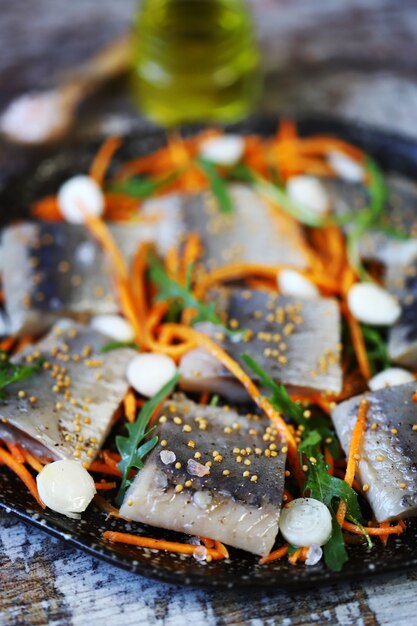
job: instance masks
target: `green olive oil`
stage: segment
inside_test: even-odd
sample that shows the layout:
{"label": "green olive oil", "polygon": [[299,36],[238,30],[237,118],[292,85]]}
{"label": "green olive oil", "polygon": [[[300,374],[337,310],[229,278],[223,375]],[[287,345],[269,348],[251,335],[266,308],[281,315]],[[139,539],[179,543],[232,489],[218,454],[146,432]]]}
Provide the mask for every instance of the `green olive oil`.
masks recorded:
{"label": "green olive oil", "polygon": [[135,48],[132,86],[135,99],[146,116],[160,125],[169,126],[197,122],[232,122],[243,118],[251,112],[258,97],[260,89],[259,66],[259,55],[253,34],[251,17],[243,0],[144,0],[135,22]]}

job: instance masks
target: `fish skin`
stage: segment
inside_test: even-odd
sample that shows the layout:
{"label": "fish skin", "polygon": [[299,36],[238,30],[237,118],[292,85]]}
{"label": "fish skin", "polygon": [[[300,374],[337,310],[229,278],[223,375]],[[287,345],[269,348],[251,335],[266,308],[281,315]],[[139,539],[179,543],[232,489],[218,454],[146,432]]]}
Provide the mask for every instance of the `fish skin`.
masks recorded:
{"label": "fish skin", "polygon": [[[256,377],[241,359],[242,353],[247,353],[261,365],[273,379],[290,387],[292,391],[301,393],[306,390],[341,392],[342,376],[340,365],[340,314],[337,302],[330,298],[318,298],[313,301],[302,300],[265,291],[234,288],[224,288],[210,291],[209,300],[217,303],[219,315],[238,322],[238,329],[249,329],[254,333],[250,339],[244,337],[239,341],[224,334],[223,329],[208,322],[196,324],[195,328],[212,337],[231,357],[239,362],[247,373],[256,381]],[[182,388],[192,391],[208,390],[222,394],[234,401],[247,399],[246,391],[235,380],[224,366],[202,349],[195,349],[185,354],[180,361],[181,383]],[[286,312],[281,321],[268,321],[267,317],[280,310]],[[332,356],[324,371],[320,371],[319,361],[327,353]],[[278,356],[265,356],[264,350],[279,350]],[[278,362],[279,355],[286,358],[288,362]],[[273,340],[276,334],[280,334],[280,340]],[[261,320],[256,317],[258,312],[262,313]],[[262,340],[259,333],[264,333]],[[302,323],[294,322],[301,319]]]}
{"label": "fish skin", "polygon": [[[6,387],[6,400],[0,400],[0,436],[9,439],[17,439],[32,449],[34,445],[41,450],[46,451],[56,459],[73,459],[80,434],[84,439],[78,459],[83,462],[91,462],[99,451],[113,423],[113,418],[129,387],[125,374],[127,363],[138,353],[126,348],[114,350],[106,354],[100,354],[100,349],[108,342],[108,338],[93,330],[69,320],[62,320],[51,329],[47,336],[15,357],[15,362],[24,362],[27,356],[39,352],[52,366],[56,363],[67,368],[65,375],[70,377],[69,392],[79,402],[76,406],[64,398],[64,393],[51,390],[57,379],[51,376],[52,368],[43,368],[28,379]],[[75,362],[71,357],[80,354],[85,346],[91,346],[91,354]],[[68,351],[51,355],[55,347],[61,348],[66,343]],[[26,398],[18,398],[18,390],[26,391]],[[30,396],[35,396],[37,400],[32,406]],[[77,414],[79,414],[79,436],[77,432]],[[62,361],[62,355],[69,355],[69,360]],[[62,409],[57,409],[57,402],[62,402]],[[65,435],[71,435],[71,440],[67,441]],[[90,423],[85,423],[86,418],[90,418]],[[85,397],[92,401],[85,403]],[[98,371],[102,375],[97,379]],[[76,331],[77,337],[71,336]],[[86,450],[91,450],[89,457]],[[95,437],[95,442],[89,439]]]}
{"label": "fish skin", "polygon": [[277,265],[284,264],[302,268],[308,266],[308,259],[302,244],[302,230],[294,220],[268,207],[254,190],[242,184],[233,184],[229,186],[234,209],[228,214],[221,213],[217,207],[215,199],[210,192],[186,196],[183,200],[183,217],[187,230],[200,234],[204,250],[202,262],[212,270],[227,264],[241,262],[268,265]]}
{"label": "fish skin", "polygon": [[[241,462],[237,462],[238,455],[233,453],[234,448],[258,447],[263,451],[269,447],[271,441],[265,442],[262,437],[270,421],[254,416],[252,420],[230,409],[197,404],[178,394],[173,400],[166,402],[160,412],[168,420],[158,426],[159,442],[145,462],[145,468],[138,473],[125,496],[120,513],[124,517],[152,525],[190,534],[209,537],[263,556],[269,553],[273,546],[278,530],[278,523],[283,494],[286,454],[280,450],[280,438],[276,437],[277,457],[254,453],[241,455]],[[210,473],[204,476],[196,476],[188,471],[190,459],[204,465],[207,461],[211,461]],[[160,456],[172,451],[176,459],[166,465]],[[197,494],[208,499],[207,507],[199,507]],[[258,476],[257,483],[242,475],[245,470]],[[204,430],[199,428],[196,417],[203,418]],[[212,454],[216,451],[222,456],[222,460],[217,462]],[[179,493],[174,492],[176,485],[181,485],[185,488]],[[180,425],[173,422],[174,417],[179,417],[183,420]],[[183,432],[184,425],[191,426],[192,432]],[[201,453],[201,458],[197,460],[193,457],[197,451]],[[192,480],[192,487],[185,486],[186,480]],[[230,475],[223,476],[224,469],[230,470]],[[249,429],[255,429],[258,434],[249,434]],[[188,446],[190,439],[195,443],[195,447]],[[245,465],[243,460],[249,460],[251,465]],[[181,468],[175,468],[175,463],[181,463]],[[166,445],[160,445],[165,439]],[[232,431],[225,433],[225,428]]]}
{"label": "fish skin", "polygon": [[[406,234],[409,239],[399,239],[380,231],[370,229],[361,236],[359,243],[359,252],[362,259],[378,261],[386,265],[395,264],[405,264],[417,257],[417,184],[397,174],[387,174],[385,178],[388,191],[388,196],[384,212],[385,225]],[[358,211],[365,209],[369,203],[369,197],[365,187],[361,184],[349,182],[336,178],[323,178],[322,181],[330,198],[331,205],[335,213],[339,215],[353,210]],[[349,225],[344,227],[345,231],[349,232]]]}
{"label": "fish skin", "polygon": [[[417,515],[417,431],[412,431],[412,426],[417,424],[417,404],[411,397],[417,390],[417,382],[391,387],[354,397],[338,405],[332,412],[332,420],[344,451],[348,455],[353,428],[356,422],[359,403],[365,397],[368,401],[367,424],[358,464],[357,477],[362,485],[369,484],[369,490],[364,494],[369,501],[377,521],[393,520]],[[374,423],[378,425],[374,431],[370,426]],[[407,484],[405,489],[399,488],[401,483]],[[398,434],[393,434],[390,429],[397,429]],[[379,455],[385,458],[381,461],[376,460]]]}
{"label": "fish skin", "polygon": [[414,368],[417,367],[417,303],[416,299],[417,295],[417,258],[413,262],[407,265],[392,265],[386,268],[384,280],[385,287],[398,298],[402,309],[401,315],[398,321],[389,329],[388,338],[388,354],[390,359],[395,363]]}
{"label": "fish skin", "polygon": [[[17,335],[38,334],[49,328],[60,317],[69,316],[84,321],[91,315],[117,313],[119,309],[111,280],[111,265],[105,253],[91,237],[84,226],[55,222],[24,222],[7,227],[3,232],[3,286],[5,297],[5,309],[10,322],[10,332]],[[159,252],[165,253],[170,240],[179,241],[180,233],[173,220],[164,220],[164,227],[159,230],[159,222],[143,223],[110,223],[109,229],[129,266],[139,243],[146,241],[154,242]]]}

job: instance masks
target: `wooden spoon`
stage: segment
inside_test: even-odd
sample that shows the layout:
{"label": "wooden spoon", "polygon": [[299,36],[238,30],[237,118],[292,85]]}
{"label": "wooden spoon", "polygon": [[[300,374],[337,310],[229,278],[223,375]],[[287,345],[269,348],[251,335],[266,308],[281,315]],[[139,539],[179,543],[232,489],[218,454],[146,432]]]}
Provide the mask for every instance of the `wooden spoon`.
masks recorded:
{"label": "wooden spoon", "polygon": [[54,89],[25,94],[12,101],[0,117],[0,131],[8,141],[24,145],[32,146],[50,143],[62,138],[70,129],[75,119],[76,110],[81,101],[104,84],[127,71],[131,62],[132,39],[131,35],[125,35],[107,46],[82,65],[72,72]]}

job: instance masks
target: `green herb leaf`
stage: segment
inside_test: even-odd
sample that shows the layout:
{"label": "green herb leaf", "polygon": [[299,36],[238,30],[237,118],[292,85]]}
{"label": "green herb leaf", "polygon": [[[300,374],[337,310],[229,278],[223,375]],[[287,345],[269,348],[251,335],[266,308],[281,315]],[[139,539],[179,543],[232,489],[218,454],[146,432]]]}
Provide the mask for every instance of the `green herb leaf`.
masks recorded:
{"label": "green herb leaf", "polygon": [[308,456],[312,448],[316,448],[322,441],[322,437],[320,433],[316,430],[311,430],[299,445],[297,450],[301,453],[306,453]]}
{"label": "green herb leaf", "polygon": [[358,501],[358,494],[343,480],[328,474],[328,467],[324,460],[323,456],[320,452],[316,458],[316,463],[312,463],[308,460],[308,469],[306,481],[304,489],[305,491],[309,490],[311,497],[321,501],[329,507],[331,507],[332,503],[335,498],[341,499],[346,503],[347,509],[347,513],[357,519],[362,517]]}
{"label": "green herb leaf", "polygon": [[305,485],[305,491],[310,491],[309,496],[322,502],[328,507],[332,518],[332,533],[330,538],[323,548],[325,561],[327,566],[334,571],[340,571],[348,558],[343,536],[342,530],[335,516],[334,507],[337,506],[341,498],[346,504],[348,513],[352,519],[361,519],[361,512],[359,507],[357,494],[344,480],[328,475],[328,467],[324,460],[323,455],[319,453],[316,457],[316,464],[308,460],[308,466],[307,479]]}
{"label": "green herb leaf", "polygon": [[145,199],[153,195],[164,187],[173,182],[179,177],[179,172],[175,172],[171,174],[154,180],[145,178],[133,177],[121,182],[115,183],[109,187],[109,191],[120,193],[136,198]]}
{"label": "green herb leaf", "polygon": [[134,342],[126,342],[122,341],[112,340],[104,345],[99,352],[104,354],[117,349],[127,348],[131,348],[136,350],[140,349],[138,345]]}
{"label": "green herb leaf", "polygon": [[272,405],[279,411],[290,417],[300,425],[306,426],[308,421],[303,415],[304,409],[302,406],[292,401],[284,385],[275,382],[259,364],[248,354],[242,354],[241,358],[244,362],[257,376],[262,386],[272,392],[272,394],[269,399]]}
{"label": "green herb leaf", "polygon": [[157,301],[173,301],[181,304],[182,308],[191,308],[196,310],[196,314],[191,323],[195,324],[202,321],[208,321],[218,326],[221,326],[223,331],[229,336],[236,337],[243,334],[244,330],[235,331],[227,328],[216,313],[214,303],[206,304],[198,300],[191,291],[190,279],[187,280],[188,286],[182,285],[174,279],[169,276],[161,263],[152,255],[149,256],[149,274],[151,282],[158,287]]}
{"label": "green herb leaf", "polygon": [[215,396],[214,394],[210,400],[209,405],[210,406],[217,406],[219,402],[219,397],[216,393]]}
{"label": "green herb leaf", "polygon": [[361,327],[364,339],[368,357],[372,373],[374,374],[378,371],[390,367],[390,360],[388,355],[387,342],[385,335],[386,333],[385,329],[380,329],[363,324],[361,324]]}
{"label": "green herb leaf", "polygon": [[347,516],[348,520],[356,525],[361,529],[366,540],[369,548],[373,548],[373,543],[371,538],[369,534],[361,523],[351,515]]}
{"label": "green herb leaf", "polygon": [[139,413],[135,422],[127,424],[128,437],[122,436],[116,436],[116,446],[121,456],[121,460],[118,465],[122,475],[122,482],[116,499],[119,507],[122,503],[125,492],[131,483],[128,477],[131,470],[135,468],[139,470],[143,468],[143,459],[156,445],[158,439],[156,435],[147,441],[146,439],[153,431],[155,427],[153,427],[147,431],[148,424],[156,408],[173,390],[180,378],[180,374],[176,373],[172,379],[151,399],[144,404]]}
{"label": "green herb leaf", "polygon": [[288,549],[288,555],[290,556],[294,554],[299,548],[300,547],[292,544],[289,544]]}
{"label": "green herb leaf", "polygon": [[45,360],[43,357],[39,358],[36,362],[30,365],[22,364],[16,364],[10,361],[8,354],[4,351],[0,351],[0,398],[4,398],[6,394],[3,390],[9,385],[22,381],[32,376],[40,370]]}
{"label": "green herb leaf", "polygon": [[199,156],[196,160],[197,164],[207,177],[213,194],[217,200],[220,212],[228,214],[232,213],[233,209],[233,205],[227,184],[218,172],[217,169],[213,163]]}
{"label": "green herb leaf", "polygon": [[330,569],[337,572],[341,570],[348,559],[348,556],[345,545],[342,530],[332,509],[330,511],[332,518],[332,533],[330,539],[323,547],[324,560],[327,566]]}
{"label": "green herb leaf", "polygon": [[319,227],[329,224],[328,220],[324,220],[311,211],[307,208],[297,204],[292,201],[285,190],[262,177],[243,164],[240,164],[232,170],[232,176],[238,179],[251,184],[259,194],[278,206],[283,210],[294,218],[306,225],[314,227]]}

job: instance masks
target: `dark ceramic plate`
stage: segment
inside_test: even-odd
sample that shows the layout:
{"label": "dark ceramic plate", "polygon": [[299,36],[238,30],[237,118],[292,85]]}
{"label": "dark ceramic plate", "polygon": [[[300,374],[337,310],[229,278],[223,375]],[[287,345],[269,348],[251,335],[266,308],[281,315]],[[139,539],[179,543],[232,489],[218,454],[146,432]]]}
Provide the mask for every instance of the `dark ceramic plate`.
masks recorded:
{"label": "dark ceramic plate", "polygon": [[[291,566],[284,560],[265,566],[259,566],[257,557],[232,549],[230,560],[201,565],[192,558],[132,548],[118,544],[108,544],[101,540],[101,531],[113,529],[164,538],[174,539],[174,533],[148,528],[138,524],[128,524],[115,519],[106,520],[106,514],[94,506],[90,507],[80,521],[68,519],[51,511],[39,509],[18,478],[3,469],[0,474],[0,507],[13,512],[22,519],[101,559],[139,574],[179,584],[204,585],[226,588],[239,587],[298,587],[357,577],[409,569],[417,566],[416,522],[412,522],[402,537],[391,537],[385,549],[377,540],[371,552],[358,545],[349,547],[350,558],[341,573],[331,572],[321,563],[313,567]],[[36,199],[55,191],[60,182],[72,174],[86,171],[96,146],[74,145],[43,160],[36,168],[10,181],[0,194],[0,206],[3,225],[13,217],[25,215],[28,205]],[[300,120],[300,129],[303,134],[330,133],[348,140],[364,148],[387,170],[397,172],[413,179],[417,179],[417,143],[403,138],[384,134],[368,128],[334,120],[310,118]],[[122,160],[158,148],[165,140],[162,131],[152,130],[127,139],[121,154]],[[276,120],[263,119],[238,126],[238,131],[271,134],[276,129]]]}

